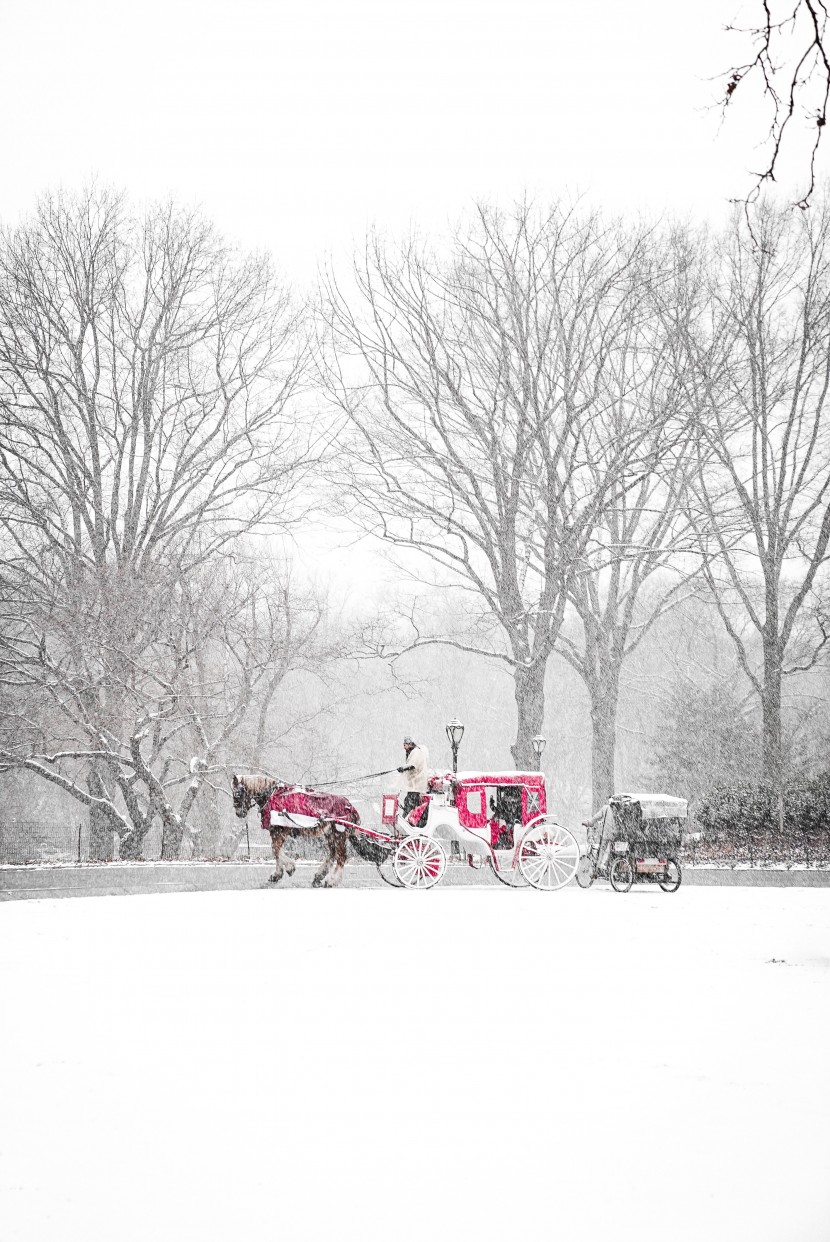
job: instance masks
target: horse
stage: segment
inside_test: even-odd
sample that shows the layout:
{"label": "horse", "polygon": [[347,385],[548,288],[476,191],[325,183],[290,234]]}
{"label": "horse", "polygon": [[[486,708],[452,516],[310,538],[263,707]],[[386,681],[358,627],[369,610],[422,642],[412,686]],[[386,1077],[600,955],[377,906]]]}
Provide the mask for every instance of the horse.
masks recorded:
{"label": "horse", "polygon": [[244,818],[255,804],[259,809],[263,828],[269,832],[275,860],[275,873],[269,877],[269,883],[278,884],[284,874],[293,875],[295,868],[294,860],[281,858],[281,851],[288,836],[311,838],[324,837],[329,852],[312,881],[312,887],[335,887],[340,883],[347,856],[347,842],[354,837],[352,825],[359,825],[360,817],[355,807],[344,796],[327,794],[266,776],[233,774],[232,781],[234,811],[238,818]]}

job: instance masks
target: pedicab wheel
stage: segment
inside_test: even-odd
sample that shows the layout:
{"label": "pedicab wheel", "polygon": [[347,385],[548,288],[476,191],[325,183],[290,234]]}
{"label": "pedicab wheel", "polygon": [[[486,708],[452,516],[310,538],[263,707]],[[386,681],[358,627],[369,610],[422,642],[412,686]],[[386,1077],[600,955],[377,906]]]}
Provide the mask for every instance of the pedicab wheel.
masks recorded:
{"label": "pedicab wheel", "polygon": [[549,821],[530,828],[522,840],[519,853],[519,867],[523,876],[535,888],[546,891],[555,891],[565,886],[575,875],[579,860],[579,846],[573,834],[567,829]]}
{"label": "pedicab wheel", "polygon": [[584,889],[590,888],[596,877],[592,858],[586,856],[582,856],[577,867],[575,878],[578,886]]}
{"label": "pedicab wheel", "polygon": [[622,856],[614,860],[610,872],[610,881],[613,889],[618,892],[627,892],[631,889],[634,878],[634,866],[628,857]]}
{"label": "pedicab wheel", "polygon": [[491,869],[498,881],[508,887],[515,888],[523,888],[528,886],[529,882],[523,874],[520,867],[516,866],[497,870],[491,857],[490,862]]}
{"label": "pedicab wheel", "polygon": [[680,865],[677,860],[673,858],[667,859],[666,877],[658,881],[661,888],[664,892],[675,892],[680,887],[682,876]]}
{"label": "pedicab wheel", "polygon": [[402,886],[409,889],[429,889],[439,882],[445,873],[447,862],[445,853],[441,845],[434,839],[419,835],[408,836],[396,849],[393,858],[394,873]]}

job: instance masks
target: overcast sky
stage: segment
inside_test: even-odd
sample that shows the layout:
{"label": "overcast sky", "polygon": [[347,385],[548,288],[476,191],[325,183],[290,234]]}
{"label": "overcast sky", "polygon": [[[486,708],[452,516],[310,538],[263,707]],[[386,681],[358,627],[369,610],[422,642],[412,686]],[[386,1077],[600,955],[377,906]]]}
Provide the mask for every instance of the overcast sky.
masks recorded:
{"label": "overcast sky", "polygon": [[[440,229],[478,196],[508,202],[527,190],[543,199],[563,190],[584,192],[612,208],[718,217],[729,197],[746,189],[743,171],[754,159],[741,116],[719,135],[718,115],[705,109],[721,88],[706,80],[736,59],[734,39],[721,30],[741,13],[740,0],[596,0],[591,4],[558,0],[174,0],[0,0],[3,23],[1,217],[13,221],[45,187],[80,184],[94,175],[142,200],[168,196],[202,206],[232,240],[271,249],[288,275],[310,281],[324,251],[340,252],[373,221],[396,232],[413,222]],[[757,7],[744,0],[745,18]]]}

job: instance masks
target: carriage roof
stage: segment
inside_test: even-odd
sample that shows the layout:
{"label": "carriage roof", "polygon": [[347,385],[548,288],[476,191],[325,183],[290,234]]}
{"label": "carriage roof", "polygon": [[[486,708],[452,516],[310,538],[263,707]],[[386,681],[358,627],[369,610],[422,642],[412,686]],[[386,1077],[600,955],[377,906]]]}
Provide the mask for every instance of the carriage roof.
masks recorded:
{"label": "carriage roof", "polygon": [[629,804],[639,804],[643,820],[669,819],[667,818],[685,819],[688,815],[688,800],[660,793],[623,793],[614,795],[610,800],[612,806],[623,806]]}
{"label": "carriage roof", "polygon": [[489,771],[485,772],[467,771],[456,773],[453,780],[460,785],[470,785],[499,786],[512,785],[517,786],[544,787],[545,781],[544,775],[540,772],[520,772],[513,770],[504,772]]}

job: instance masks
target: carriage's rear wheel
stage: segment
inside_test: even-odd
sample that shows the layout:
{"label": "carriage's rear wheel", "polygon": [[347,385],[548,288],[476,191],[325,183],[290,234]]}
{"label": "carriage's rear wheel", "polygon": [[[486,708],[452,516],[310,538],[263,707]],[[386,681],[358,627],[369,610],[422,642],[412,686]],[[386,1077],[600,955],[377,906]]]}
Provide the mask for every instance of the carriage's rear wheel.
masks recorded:
{"label": "carriage's rear wheel", "polygon": [[[521,867],[509,867],[507,862],[513,859],[504,859],[504,865],[500,871],[496,871],[496,867],[491,857],[490,862],[491,871],[499,883],[506,884],[507,888],[527,888],[528,884],[528,879],[523,876]],[[513,853],[512,849],[509,853]]]}
{"label": "carriage's rear wheel", "polygon": [[575,875],[579,861],[579,847],[575,837],[569,830],[553,822],[546,822],[531,828],[522,839],[519,855],[519,867],[527,882],[537,889],[553,891],[565,886]]}
{"label": "carriage's rear wheel", "polygon": [[399,888],[403,886],[398,879],[395,872],[393,862],[393,852],[391,849],[386,852],[385,856],[376,863],[376,867],[378,874],[384,883],[392,887]]}
{"label": "carriage's rear wheel", "polygon": [[411,889],[429,889],[439,882],[445,873],[447,862],[446,855],[441,845],[435,839],[419,835],[410,835],[395,850],[392,863],[395,876],[403,887]]}

